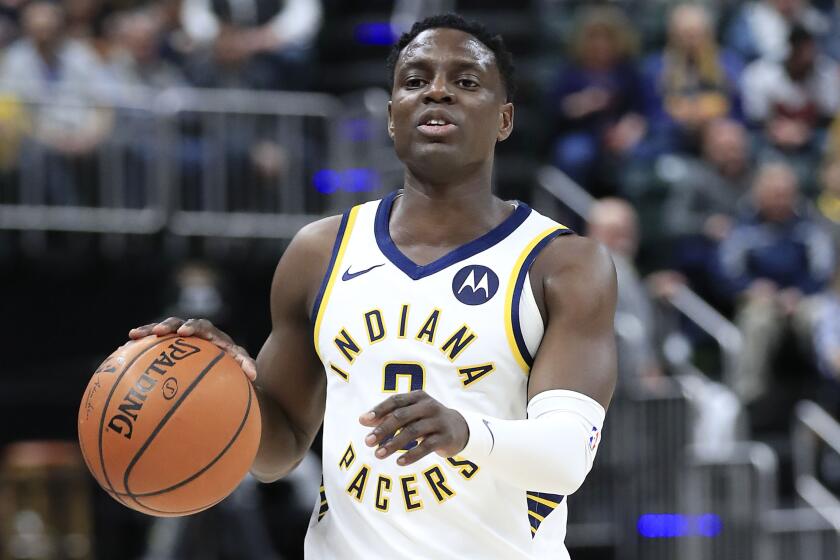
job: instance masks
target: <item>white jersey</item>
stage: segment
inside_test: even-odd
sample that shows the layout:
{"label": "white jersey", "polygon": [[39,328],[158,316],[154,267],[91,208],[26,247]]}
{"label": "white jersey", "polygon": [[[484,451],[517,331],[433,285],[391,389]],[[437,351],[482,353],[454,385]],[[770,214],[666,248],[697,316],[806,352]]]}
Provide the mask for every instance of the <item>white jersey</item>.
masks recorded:
{"label": "white jersey", "polygon": [[313,310],[315,344],[327,377],[327,399],[323,433],[323,484],[305,542],[307,559],[496,559],[569,558],[564,545],[567,514],[566,500],[562,496],[529,492],[503,482],[464,457],[443,458],[434,453],[409,466],[396,465],[397,453],[381,461],[363,441],[370,429],[358,423],[358,417],[395,392],[422,389],[447,407],[507,419],[525,419],[529,368],[543,335],[543,323],[530,286],[527,270],[545,244],[569,230],[520,203],[506,220],[486,234],[427,265],[418,266],[398,250],[389,233],[389,217],[396,192],[383,199],[356,206],[343,217],[328,270]]}

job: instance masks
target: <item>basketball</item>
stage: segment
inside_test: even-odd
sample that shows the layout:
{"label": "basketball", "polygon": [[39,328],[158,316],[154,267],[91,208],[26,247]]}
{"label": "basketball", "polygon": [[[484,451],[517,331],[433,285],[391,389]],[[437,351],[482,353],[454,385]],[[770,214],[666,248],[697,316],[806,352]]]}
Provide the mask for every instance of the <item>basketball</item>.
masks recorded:
{"label": "basketball", "polygon": [[126,343],[107,358],[94,373],[83,396],[78,417],[78,435],[85,462],[96,480],[109,495],[127,507],[154,516],[181,516],[196,513],[214,505],[229,495],[247,473],[256,454],[260,439],[261,421],[257,398],[251,383],[235,360],[219,347],[203,338],[170,336],[152,336]]}

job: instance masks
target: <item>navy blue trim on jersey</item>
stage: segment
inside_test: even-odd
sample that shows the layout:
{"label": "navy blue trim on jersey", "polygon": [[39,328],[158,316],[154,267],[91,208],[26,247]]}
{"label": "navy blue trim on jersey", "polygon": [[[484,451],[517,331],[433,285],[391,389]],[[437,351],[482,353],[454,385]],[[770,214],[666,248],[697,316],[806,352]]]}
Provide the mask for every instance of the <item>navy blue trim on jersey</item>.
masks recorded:
{"label": "navy blue trim on jersey", "polygon": [[510,311],[512,317],[510,317],[514,338],[521,355],[529,367],[532,367],[534,359],[527,347],[521,329],[519,312],[520,302],[525,280],[528,272],[533,262],[544,247],[558,236],[575,233],[569,229],[559,229],[549,234],[535,245],[529,254],[525,258],[517,276],[515,283]]}
{"label": "navy blue trim on jersey", "polygon": [[[526,493],[526,498],[529,515],[529,523],[531,527],[531,536],[534,537],[542,521],[558,507],[563,501],[566,496],[540,492],[532,492],[530,491]],[[551,503],[556,504],[555,506],[547,505]]]}
{"label": "navy blue trim on jersey", "polygon": [[480,237],[453,250],[436,260],[426,265],[417,265],[400,251],[392,239],[389,229],[389,222],[392,205],[399,191],[394,191],[382,199],[377,209],[375,219],[374,228],[377,245],[385,257],[412,279],[416,280],[426,277],[473,256],[494,246],[513,232],[525,221],[532,211],[526,204],[520,202],[512,213],[500,224]]}
{"label": "navy blue trim on jersey", "polygon": [[322,475],[319,493],[320,500],[317,520],[319,521],[325,516],[329,509],[327,498],[325,492],[325,488]]}
{"label": "navy blue trim on jersey", "polygon": [[343,214],[338,231],[327,270],[325,274],[313,305],[313,308],[310,317],[313,324],[315,323],[322,300],[334,267],[336,263],[337,256],[343,239],[349,218],[350,210]]}

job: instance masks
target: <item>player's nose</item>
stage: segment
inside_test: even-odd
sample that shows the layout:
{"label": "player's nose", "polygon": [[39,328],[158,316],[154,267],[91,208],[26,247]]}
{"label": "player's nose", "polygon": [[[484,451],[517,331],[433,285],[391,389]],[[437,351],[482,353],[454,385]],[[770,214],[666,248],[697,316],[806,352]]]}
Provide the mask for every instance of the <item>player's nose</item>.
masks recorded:
{"label": "player's nose", "polygon": [[450,103],[454,101],[454,96],[445,77],[441,75],[437,75],[430,82],[423,97],[424,103]]}

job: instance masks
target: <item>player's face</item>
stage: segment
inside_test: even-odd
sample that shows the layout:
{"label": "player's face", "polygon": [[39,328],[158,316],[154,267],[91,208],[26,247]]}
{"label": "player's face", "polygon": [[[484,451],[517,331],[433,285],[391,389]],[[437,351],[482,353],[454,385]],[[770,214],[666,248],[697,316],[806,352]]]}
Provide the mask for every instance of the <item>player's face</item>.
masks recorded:
{"label": "player's face", "polygon": [[398,157],[416,173],[436,176],[444,181],[453,171],[466,169],[492,160],[495,143],[506,139],[512,130],[513,105],[505,102],[505,91],[493,52],[472,36],[459,30],[441,28],[424,31],[403,49],[396,66],[391,101],[389,105],[389,133],[393,139]]}

